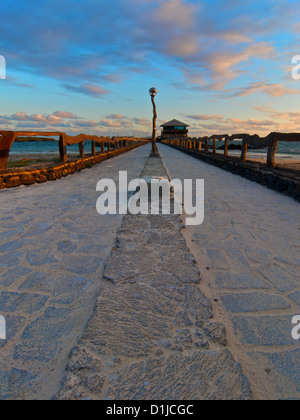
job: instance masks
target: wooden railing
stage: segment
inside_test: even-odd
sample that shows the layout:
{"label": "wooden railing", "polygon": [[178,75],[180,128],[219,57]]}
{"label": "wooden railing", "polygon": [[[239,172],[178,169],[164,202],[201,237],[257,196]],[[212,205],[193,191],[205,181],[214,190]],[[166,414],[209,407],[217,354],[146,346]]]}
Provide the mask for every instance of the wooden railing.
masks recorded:
{"label": "wooden railing", "polygon": [[242,144],[241,161],[246,163],[248,148],[250,146],[258,150],[261,149],[268,149],[267,156],[267,166],[274,168],[276,160],[276,153],[279,141],[284,142],[300,142],[300,133],[270,133],[267,137],[262,138],[257,135],[241,134],[236,134],[229,136],[228,134],[222,135],[213,135],[209,137],[197,138],[183,138],[175,137],[163,139],[161,143],[173,145],[186,149],[193,149],[202,152],[210,153],[211,146],[210,142],[212,142],[212,154],[217,155],[217,141],[225,141],[224,152],[224,156],[228,158],[229,152],[229,141],[241,140]]}
{"label": "wooden railing", "polygon": [[32,137],[59,137],[58,144],[60,157],[60,161],[65,163],[68,161],[67,154],[67,146],[78,144],[79,148],[79,154],[81,158],[85,158],[85,141],[91,141],[91,152],[92,156],[97,156],[96,147],[101,147],[101,153],[105,153],[105,149],[106,147],[109,153],[112,149],[116,150],[127,147],[138,142],[141,142],[141,139],[125,138],[120,138],[112,139],[109,137],[97,137],[99,136],[81,134],[73,137],[61,132],[38,132],[0,131],[1,138],[0,139],[0,171],[4,171],[7,170],[7,164],[11,148],[16,138],[21,136]]}

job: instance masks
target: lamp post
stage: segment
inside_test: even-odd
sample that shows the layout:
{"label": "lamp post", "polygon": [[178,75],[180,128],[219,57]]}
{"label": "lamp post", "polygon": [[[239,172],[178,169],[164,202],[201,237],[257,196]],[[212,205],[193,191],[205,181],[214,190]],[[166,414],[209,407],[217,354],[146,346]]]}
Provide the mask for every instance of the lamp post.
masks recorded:
{"label": "lamp post", "polygon": [[150,94],[153,106],[153,125],[152,144],[152,153],[155,154],[157,153],[156,142],[156,126],[157,114],[156,107],[154,99],[157,94],[157,90],[156,88],[152,88],[149,90],[149,94]]}

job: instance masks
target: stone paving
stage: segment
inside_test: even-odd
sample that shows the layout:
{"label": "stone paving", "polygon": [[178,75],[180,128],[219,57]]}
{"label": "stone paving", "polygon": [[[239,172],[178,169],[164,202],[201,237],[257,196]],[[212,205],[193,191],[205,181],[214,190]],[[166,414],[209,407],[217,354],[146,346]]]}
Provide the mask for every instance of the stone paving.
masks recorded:
{"label": "stone paving", "polygon": [[[73,350],[62,387],[56,398],[60,400],[190,400],[208,400],[212,399],[233,400],[251,399],[252,395],[248,381],[226,345],[226,332],[223,325],[214,320],[210,302],[200,289],[200,273],[181,233],[181,224],[178,216],[156,216],[152,215],[134,216],[127,215],[118,234],[115,249],[107,261],[102,288],[95,312],[81,340]],[[149,158],[141,176],[168,176],[159,158]]]}
{"label": "stone paving", "polygon": [[161,144],[160,151],[172,178],[205,179],[205,222],[200,226],[190,226],[183,230],[188,245],[196,259],[202,278],[201,289],[211,300],[216,318],[226,324],[228,344],[234,355],[241,364],[247,377],[250,381],[255,398],[277,399],[284,398],[300,399],[300,343],[292,338],[292,317],[300,314],[300,265],[299,204],[293,200],[235,175],[223,171]]}
{"label": "stone paving", "polygon": [[118,180],[118,170],[128,170],[129,178],[139,178],[152,147],[148,145],[82,172],[52,183],[1,192],[0,277],[0,315],[4,315],[7,321],[8,341],[0,341],[0,399],[47,399],[56,395],[56,399],[173,399],[202,399],[299,398],[299,342],[291,339],[292,317],[300,313],[299,248],[299,204],[288,198],[187,156],[166,146],[158,146],[172,178],[204,178],[206,185],[206,214],[204,225],[183,229],[177,216],[98,216],[95,206],[99,194],[94,190],[100,177]]}
{"label": "stone paving", "polygon": [[122,223],[123,216],[99,216],[96,211],[96,201],[99,195],[96,191],[96,185],[100,178],[118,179],[118,170],[127,170],[130,178],[139,177],[150,151],[151,146],[147,145],[79,173],[57,181],[45,184],[0,191],[0,315],[5,316],[7,324],[7,341],[0,340],[0,399],[49,399],[56,393],[71,350],[81,336],[92,313],[100,290],[105,260],[110,255],[118,229]]}

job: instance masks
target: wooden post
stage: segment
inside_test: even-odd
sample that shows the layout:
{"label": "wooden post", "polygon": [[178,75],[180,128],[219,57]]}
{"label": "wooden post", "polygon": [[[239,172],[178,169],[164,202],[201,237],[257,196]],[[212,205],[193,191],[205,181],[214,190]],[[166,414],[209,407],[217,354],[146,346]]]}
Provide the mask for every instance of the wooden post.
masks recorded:
{"label": "wooden post", "polygon": [[108,152],[111,152],[111,141],[109,138],[108,145]]}
{"label": "wooden post", "polygon": [[276,152],[278,145],[278,140],[274,139],[273,138],[270,142],[268,149],[267,162],[267,166],[271,168],[275,168],[276,156]]}
{"label": "wooden post", "polygon": [[205,142],[205,152],[209,152],[209,146],[208,139],[206,139]]}
{"label": "wooden post", "polygon": [[199,151],[202,151],[202,141],[200,141],[199,144]]}
{"label": "wooden post", "polygon": [[92,156],[95,156],[96,154],[96,143],[97,142],[93,141],[91,143],[91,150]]}
{"label": "wooden post", "polygon": [[216,155],[217,153],[217,140],[215,139],[213,139],[213,154]]}
{"label": "wooden post", "polygon": [[9,157],[10,150],[15,139],[15,133],[13,132],[9,132],[4,134],[0,140],[0,171],[6,171],[7,169],[7,164]]}
{"label": "wooden post", "polygon": [[248,144],[247,144],[245,139],[243,140],[242,149],[241,160],[242,162],[246,162],[247,158]]}
{"label": "wooden post", "polygon": [[59,147],[60,157],[60,161],[64,163],[67,163],[67,149],[65,144],[64,143],[64,138],[62,134],[59,138]]}
{"label": "wooden post", "polygon": [[84,158],[85,157],[84,150],[84,141],[83,141],[79,143],[78,142],[79,148],[79,153],[81,158]]}
{"label": "wooden post", "polygon": [[224,156],[227,157],[228,157],[229,147],[229,139],[227,138],[226,137],[225,141]]}
{"label": "wooden post", "polygon": [[106,153],[105,152],[105,143],[106,142],[102,141],[102,154]]}

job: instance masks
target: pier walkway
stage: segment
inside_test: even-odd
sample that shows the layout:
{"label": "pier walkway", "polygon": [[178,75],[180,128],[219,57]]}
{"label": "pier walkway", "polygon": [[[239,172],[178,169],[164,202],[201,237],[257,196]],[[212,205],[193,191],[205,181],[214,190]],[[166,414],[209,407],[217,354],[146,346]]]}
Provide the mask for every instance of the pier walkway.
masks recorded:
{"label": "pier walkway", "polygon": [[205,222],[200,226],[188,227],[182,231],[190,249],[196,259],[202,278],[201,289],[211,300],[216,318],[226,326],[228,342],[231,350],[243,367],[244,372],[250,381],[255,398],[279,399],[284,398],[300,398],[300,341],[295,341],[292,337],[292,318],[300,313],[300,232],[299,203],[279,193],[271,191],[264,187],[200,161],[161,144],[160,151],[172,178],[183,178],[205,179]]}
{"label": "pier walkway", "polygon": [[128,171],[128,179],[138,178],[146,165],[151,147],[147,145],[82,172],[52,183],[0,192],[0,219],[1,225],[0,248],[0,312],[7,320],[8,341],[0,341],[0,399],[46,399],[54,397],[58,399],[261,399],[300,398],[300,342],[292,339],[292,317],[300,313],[299,239],[299,204],[291,199],[246,180],[216,168],[163,145],[158,145],[164,164],[172,178],[205,179],[205,220],[204,225],[182,229],[178,216],[99,216],[96,212],[96,183],[102,178],[118,179],[118,171]]}

